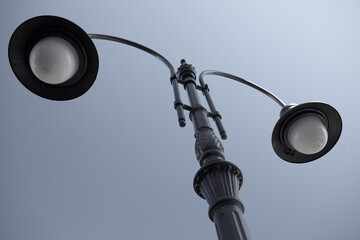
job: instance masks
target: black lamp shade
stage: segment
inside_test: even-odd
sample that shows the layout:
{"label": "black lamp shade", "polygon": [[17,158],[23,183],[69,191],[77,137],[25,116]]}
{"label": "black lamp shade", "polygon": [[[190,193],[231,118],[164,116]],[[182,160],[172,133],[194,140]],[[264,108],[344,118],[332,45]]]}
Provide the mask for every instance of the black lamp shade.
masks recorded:
{"label": "black lamp shade", "polygon": [[[272,136],[272,143],[275,153],[281,158],[286,161],[294,163],[303,163],[312,161],[319,158],[331,150],[338,140],[342,130],[342,121],[338,112],[331,106],[325,103],[317,102],[311,102],[298,105],[286,106],[283,109],[281,113],[282,115],[276,124]],[[289,143],[287,139],[287,132],[292,123],[296,120],[306,115],[313,115],[318,117],[323,122],[327,129],[328,133],[328,139],[326,145],[319,152],[312,154],[304,154],[294,149]]]}
{"label": "black lamp shade", "polygon": [[[76,98],[85,93],[92,85],[96,78],[99,63],[97,51],[90,37],[78,26],[72,22],[63,18],[52,16],[39,16],[30,19],[21,24],[14,32],[9,43],[9,58],[10,64],[16,76],[25,87],[34,93],[44,98],[55,100],[68,100]],[[74,48],[79,58],[79,66],[75,74],[65,82],[58,84],[49,84],[42,81],[35,76],[31,69],[29,61],[30,52],[38,42],[47,37],[58,37],[63,39],[70,43]]]}

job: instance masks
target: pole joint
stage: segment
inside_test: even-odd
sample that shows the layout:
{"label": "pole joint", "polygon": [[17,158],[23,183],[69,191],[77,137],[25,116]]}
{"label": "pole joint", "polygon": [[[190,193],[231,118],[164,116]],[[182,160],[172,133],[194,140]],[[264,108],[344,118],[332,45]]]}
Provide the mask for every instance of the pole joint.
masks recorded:
{"label": "pole joint", "polygon": [[214,221],[214,215],[217,209],[223,206],[230,205],[234,205],[239,206],[243,214],[244,214],[245,209],[243,204],[238,198],[230,197],[224,197],[215,202],[212,206],[209,207],[208,214],[211,221]]}
{"label": "pole joint", "polygon": [[[243,176],[240,169],[234,164],[230,162],[226,161],[214,161],[216,162],[209,163],[202,166],[195,175],[193,184],[195,192],[202,198],[206,199],[209,205],[209,206],[213,206],[219,199],[226,197],[234,198],[238,198],[238,192],[242,185],[243,181]],[[226,182],[228,186],[227,188],[222,187],[224,182]]]}

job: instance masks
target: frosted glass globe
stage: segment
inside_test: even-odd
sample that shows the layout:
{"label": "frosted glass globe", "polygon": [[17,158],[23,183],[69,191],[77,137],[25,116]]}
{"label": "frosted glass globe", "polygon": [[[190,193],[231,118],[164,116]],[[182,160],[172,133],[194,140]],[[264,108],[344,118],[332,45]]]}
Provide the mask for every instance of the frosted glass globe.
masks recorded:
{"label": "frosted glass globe", "polygon": [[64,82],[68,80],[75,75],[78,69],[79,65],[79,57],[74,47],[67,41],[59,37],[54,37],[52,36],[41,39],[33,48],[30,53],[29,59],[30,67],[35,76],[42,81],[49,84],[59,84]]}
{"label": "frosted glass globe", "polygon": [[300,118],[293,123],[289,128],[287,136],[288,141],[294,149],[301,153],[306,154],[314,154],[322,150],[325,146],[327,142],[328,138],[328,133],[326,128],[323,123],[318,117],[314,116],[306,116],[301,118]]}

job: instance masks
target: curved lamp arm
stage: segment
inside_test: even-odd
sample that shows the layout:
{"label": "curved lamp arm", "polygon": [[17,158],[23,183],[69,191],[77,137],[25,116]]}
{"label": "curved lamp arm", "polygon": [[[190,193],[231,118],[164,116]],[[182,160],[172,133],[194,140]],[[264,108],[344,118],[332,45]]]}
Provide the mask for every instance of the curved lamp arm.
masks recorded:
{"label": "curved lamp arm", "polygon": [[88,36],[92,39],[96,39],[112,41],[128,45],[136,48],[146,52],[150,54],[158,59],[167,66],[170,71],[170,80],[173,87],[174,96],[175,96],[174,107],[177,111],[179,126],[183,128],[186,124],[184,112],[183,108],[184,104],[182,103],[181,96],[179,90],[178,83],[174,67],[173,66],[167,59],[157,52],[147,47],[135,42],[125,39],[113,36],[106,35],[100,34],[88,34]]}
{"label": "curved lamp arm", "polygon": [[107,40],[116,42],[124,44],[137,48],[146,52],[157,58],[162,62],[169,68],[171,76],[175,75],[175,71],[173,66],[167,59],[157,52],[153,50],[138,43],[125,39],[113,36],[106,35],[100,34],[88,34],[91,39],[96,39]]}
{"label": "curved lamp arm", "polygon": [[215,75],[225,77],[236,81],[242,83],[255,89],[263,93],[272,99],[276,102],[282,107],[285,107],[286,105],[281,99],[274,94],[264,88],[263,88],[256,84],[242,78],[226,73],[218,71],[212,70],[205,70],[207,71],[203,71],[199,76],[199,79],[201,86],[205,87],[205,84],[203,80],[203,77],[206,75]]}

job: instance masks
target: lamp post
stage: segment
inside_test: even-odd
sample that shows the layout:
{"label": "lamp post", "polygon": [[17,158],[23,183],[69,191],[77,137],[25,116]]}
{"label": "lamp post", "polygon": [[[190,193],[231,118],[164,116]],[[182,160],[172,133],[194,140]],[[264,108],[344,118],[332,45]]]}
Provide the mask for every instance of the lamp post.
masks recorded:
{"label": "lamp post", "polygon": [[[164,57],[153,50],[135,42],[116,37],[97,34],[88,34],[75,24],[63,18],[52,16],[40,16],[28,20],[19,26],[12,35],[9,45],[9,58],[10,64],[16,76],[24,86],[34,93],[42,97],[53,100],[69,100],[78,97],[86,92],[92,85],[96,78],[98,67],[98,57],[96,49],[91,39],[99,39],[113,41],[128,45],[137,48],[150,54],[162,61],[170,69],[170,80],[174,93],[174,106],[177,112],[179,125],[183,128],[186,124],[184,110],[189,111],[195,134],[195,155],[201,166],[194,178],[194,190],[198,195],[206,200],[209,205],[209,217],[215,224],[219,239],[243,240],[251,238],[243,217],[244,206],[238,197],[243,178],[240,169],[232,163],[225,160],[223,146],[214,131],[209,121],[209,117],[214,120],[222,140],[227,138],[226,132],[221,122],[221,116],[215,107],[209,93],[209,87],[204,81],[205,75],[215,75],[231,79],[247,85],[265,94],[281,106],[280,117],[274,129],[272,136],[272,142],[275,153],[281,158],[291,163],[303,163],[315,160],[327,153],[336,143],[340,136],[342,128],[342,123],[340,115],[334,108],[327,104],[318,102],[313,102],[301,104],[286,104],[279,98],[267,90],[249,81],[227,73],[209,70],[200,73],[198,85],[195,68],[184,60],[176,72],[171,63]],[[189,105],[183,103],[180,96],[179,84],[183,85],[188,95]],[[198,90],[203,93],[208,103],[210,111],[201,104],[198,94]]]}

